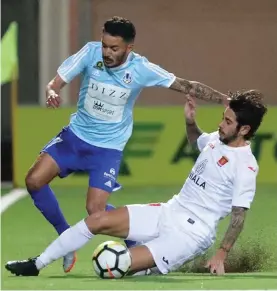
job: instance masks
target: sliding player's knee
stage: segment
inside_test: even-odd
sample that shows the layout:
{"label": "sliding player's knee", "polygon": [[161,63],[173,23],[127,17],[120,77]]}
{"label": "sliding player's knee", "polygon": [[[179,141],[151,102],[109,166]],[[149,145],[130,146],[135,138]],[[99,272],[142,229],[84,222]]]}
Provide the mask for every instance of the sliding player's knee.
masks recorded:
{"label": "sliding player's knee", "polygon": [[39,176],[34,173],[30,174],[28,173],[25,179],[26,188],[29,190],[33,190],[34,191],[38,190],[44,186],[44,182]]}
{"label": "sliding player's knee", "polygon": [[100,211],[98,212],[88,216],[85,220],[88,227],[90,231],[94,234],[105,234],[108,229],[110,228],[108,218],[107,212],[103,211]]}

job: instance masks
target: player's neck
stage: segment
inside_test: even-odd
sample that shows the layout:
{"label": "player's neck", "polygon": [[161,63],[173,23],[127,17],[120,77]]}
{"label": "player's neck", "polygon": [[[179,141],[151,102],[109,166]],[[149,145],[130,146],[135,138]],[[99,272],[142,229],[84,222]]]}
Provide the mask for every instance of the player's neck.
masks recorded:
{"label": "player's neck", "polygon": [[122,62],[115,67],[109,69],[115,70],[118,70],[119,69],[129,62],[131,58],[132,54],[132,52],[131,52],[127,54],[126,55],[123,59]]}
{"label": "player's neck", "polygon": [[238,138],[234,140],[227,144],[227,146],[232,147],[241,147],[248,146],[249,144],[245,139],[241,138]]}
{"label": "player's neck", "polygon": [[122,61],[120,65],[122,65],[128,61],[129,61],[129,59],[130,53],[126,54],[126,55]]}

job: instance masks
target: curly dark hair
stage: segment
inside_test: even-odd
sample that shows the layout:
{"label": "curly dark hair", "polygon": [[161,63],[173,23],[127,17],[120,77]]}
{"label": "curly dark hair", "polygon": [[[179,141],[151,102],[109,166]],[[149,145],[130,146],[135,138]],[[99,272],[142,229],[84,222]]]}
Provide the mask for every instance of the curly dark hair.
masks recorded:
{"label": "curly dark hair", "polygon": [[136,30],[134,24],[129,20],[122,17],[116,16],[115,16],[105,22],[104,25],[103,29],[103,33],[107,33],[113,36],[119,36],[123,38],[125,42],[129,43],[134,41],[136,34]]}
{"label": "curly dark hair", "polygon": [[253,138],[261,123],[265,114],[267,113],[267,107],[263,103],[263,95],[260,91],[254,90],[251,90],[242,92],[238,91],[234,93],[229,92],[230,99],[229,107],[234,111],[236,115],[236,119],[238,123],[238,129],[244,125],[249,125],[250,129],[248,133],[243,137],[247,140]]}

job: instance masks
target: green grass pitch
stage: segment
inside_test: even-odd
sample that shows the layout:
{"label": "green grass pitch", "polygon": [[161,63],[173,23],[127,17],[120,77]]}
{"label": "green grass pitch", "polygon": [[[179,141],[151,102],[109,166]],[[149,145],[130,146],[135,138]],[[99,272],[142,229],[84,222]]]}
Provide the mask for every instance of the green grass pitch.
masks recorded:
{"label": "green grass pitch", "polygon": [[[119,280],[100,280],[93,272],[91,261],[92,252],[98,244],[111,238],[103,236],[96,237],[85,247],[78,251],[78,262],[70,274],[64,274],[62,268],[62,261],[57,261],[42,271],[39,277],[26,278],[12,276],[5,270],[4,265],[7,260],[22,259],[38,255],[56,236],[54,229],[44,219],[34,206],[29,197],[23,199],[7,210],[1,217],[2,234],[1,283],[4,290],[104,290],[139,290],[206,289],[277,289],[277,218],[276,214],[277,204],[277,184],[259,184],[256,197],[251,209],[248,214],[244,230],[235,247],[247,245],[249,241],[255,241],[271,252],[271,257],[260,272],[254,273],[232,273],[222,277],[218,277],[207,274],[186,274],[178,272],[164,276],[130,277]],[[111,195],[110,202],[117,206],[133,203],[143,203],[165,201],[178,192],[180,187],[150,187],[146,188],[128,188]],[[85,203],[86,187],[80,188],[69,187],[59,188],[54,188],[64,213],[71,225],[86,216]],[[222,238],[229,221],[229,217],[220,223],[218,241]]]}

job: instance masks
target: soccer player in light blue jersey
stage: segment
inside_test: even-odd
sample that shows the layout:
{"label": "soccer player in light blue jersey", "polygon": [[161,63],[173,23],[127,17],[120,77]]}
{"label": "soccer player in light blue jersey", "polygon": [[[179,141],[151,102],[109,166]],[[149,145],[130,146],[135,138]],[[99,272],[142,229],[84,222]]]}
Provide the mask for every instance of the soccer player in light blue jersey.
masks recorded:
{"label": "soccer player in light blue jersey", "polygon": [[[48,184],[57,176],[63,178],[76,171],[86,171],[89,175],[86,208],[89,215],[100,211],[112,209],[111,205],[106,206],[109,194],[120,187],[117,181],[123,150],[132,133],[133,123],[133,107],[142,89],[149,87],[165,87],[203,100],[223,103],[227,100],[227,96],[203,84],[179,78],[147,60],[145,57],[133,52],[134,43],[136,32],[134,25],[128,20],[120,17],[113,17],[104,24],[101,42],[89,42],[79,51],[64,61],[58,69],[57,74],[47,87],[46,92],[46,102],[48,107],[57,108],[61,103],[60,90],[78,75],[82,75],[82,80],[76,113],[72,114],[69,124],[43,148],[37,160],[30,169],[26,177],[26,186],[36,206],[56,230],[60,234],[70,227],[61,211],[56,197]],[[75,253],[71,253],[64,257],[63,266],[65,272],[69,272],[74,265],[76,258]]]}

